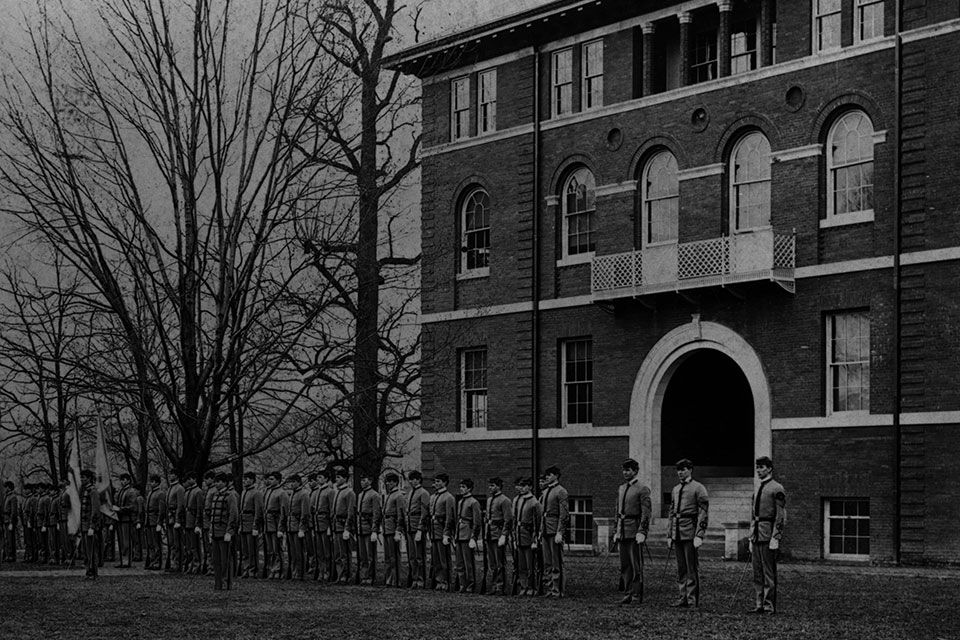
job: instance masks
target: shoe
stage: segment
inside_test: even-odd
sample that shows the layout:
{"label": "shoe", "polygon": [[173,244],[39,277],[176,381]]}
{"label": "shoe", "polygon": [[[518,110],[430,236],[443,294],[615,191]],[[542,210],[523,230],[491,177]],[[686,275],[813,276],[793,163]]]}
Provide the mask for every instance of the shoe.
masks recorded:
{"label": "shoe", "polygon": [[765,610],[761,607],[757,607],[752,609],[748,609],[746,613],[751,614],[763,614]]}
{"label": "shoe", "polygon": [[690,606],[686,600],[680,599],[668,605],[672,608],[687,608]]}
{"label": "shoe", "polygon": [[773,615],[775,614],[775,610],[771,609],[764,609],[763,611],[762,609],[762,614],[767,615]]}
{"label": "shoe", "polygon": [[632,595],[629,595],[629,594],[622,598],[622,599],[619,604],[622,605],[628,605],[632,603],[633,599]]}

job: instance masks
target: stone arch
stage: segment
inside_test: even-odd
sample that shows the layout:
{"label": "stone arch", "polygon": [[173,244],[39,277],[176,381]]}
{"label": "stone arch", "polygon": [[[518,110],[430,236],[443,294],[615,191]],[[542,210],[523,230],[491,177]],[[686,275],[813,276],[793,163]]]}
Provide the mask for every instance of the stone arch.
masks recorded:
{"label": "stone arch", "polygon": [[575,167],[584,166],[592,172],[597,185],[604,184],[597,170],[597,165],[595,161],[592,157],[582,153],[577,153],[567,157],[557,165],[551,177],[549,185],[549,189],[545,195],[559,195],[563,182]]}
{"label": "stone arch", "polygon": [[771,427],[772,411],[769,384],[761,360],[750,344],[741,336],[726,326],[711,322],[701,322],[696,315],[692,321],[673,330],[658,341],[646,356],[637,374],[631,395],[629,455],[640,463],[639,477],[650,483],[654,514],[659,514],[662,493],[660,467],[662,408],[665,392],[673,375],[686,356],[699,349],[714,349],[726,355],[741,368],[750,386],[754,403],[754,456],[771,455]]}

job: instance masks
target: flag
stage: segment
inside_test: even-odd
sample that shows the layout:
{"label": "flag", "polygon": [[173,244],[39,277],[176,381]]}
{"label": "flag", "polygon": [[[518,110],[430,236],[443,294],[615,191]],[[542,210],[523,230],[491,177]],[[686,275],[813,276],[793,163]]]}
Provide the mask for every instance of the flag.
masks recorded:
{"label": "flag", "polygon": [[79,433],[77,425],[75,423],[75,433],[68,464],[68,483],[67,492],[70,500],[69,509],[67,516],[67,527],[69,535],[75,535],[80,531],[80,491],[81,481]]}
{"label": "flag", "polygon": [[100,496],[100,512],[110,518],[116,520],[117,516],[113,508],[112,499],[112,487],[111,482],[112,476],[107,455],[105,439],[102,425],[99,414],[97,417],[97,444],[95,460],[96,468],[96,487]]}

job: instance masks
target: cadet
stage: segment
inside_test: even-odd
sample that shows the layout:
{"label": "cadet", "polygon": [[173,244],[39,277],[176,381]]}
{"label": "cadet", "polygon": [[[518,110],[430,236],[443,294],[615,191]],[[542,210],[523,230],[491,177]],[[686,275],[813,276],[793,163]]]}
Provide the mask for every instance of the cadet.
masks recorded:
{"label": "cadet", "polygon": [[60,523],[63,518],[61,491],[58,485],[50,484],[48,516],[47,519],[47,546],[49,550],[49,555],[48,564],[52,565],[56,565],[62,562],[61,554],[63,553],[63,548],[61,544],[61,537]]}
{"label": "cadet", "polygon": [[[146,549],[144,560],[144,568],[150,570],[161,570],[163,543],[162,536],[163,526],[168,520],[166,494],[160,487],[162,478],[157,474],[152,474],[149,481],[150,485],[144,506],[145,512],[144,523],[145,527]],[[173,542],[172,536],[168,541],[168,547],[172,548]]]}
{"label": "cadet", "polygon": [[306,563],[310,578],[317,579],[319,569],[318,560],[318,554],[316,516],[316,511],[320,490],[319,473],[313,472],[307,475],[307,481],[309,488],[310,513],[309,534],[304,540],[305,544]]}
{"label": "cadet", "polygon": [[680,483],[673,488],[668,527],[668,548],[676,547],[679,599],[670,606],[681,608],[691,606],[697,607],[700,603],[700,595],[698,565],[698,550],[702,544],[707,529],[709,501],[707,491],[702,484],[692,479],[693,463],[688,459],[684,458],[675,463]]}
{"label": "cadet", "polygon": [[226,473],[220,473],[215,476],[212,490],[208,490],[211,495],[209,519],[209,526],[213,547],[211,555],[215,583],[214,590],[230,590],[232,585],[233,562],[231,551],[231,545],[232,539],[236,534],[239,522],[238,503],[236,494],[232,487],[232,477]]}
{"label": "cadet", "polygon": [[426,541],[430,531],[430,495],[422,486],[422,475],[419,471],[413,470],[408,473],[407,477],[411,487],[411,491],[406,501],[404,518],[407,534],[408,578],[412,588],[424,588],[426,584]]}
{"label": "cadet", "polygon": [[349,584],[351,576],[351,559],[352,553],[351,540],[356,524],[357,502],[356,495],[352,488],[348,486],[349,474],[346,469],[339,467],[334,472],[336,486],[333,501],[333,531],[335,546],[336,581],[341,584]]}
{"label": "cadet", "polygon": [[20,513],[17,495],[14,492],[15,486],[12,481],[4,481],[5,494],[3,506],[3,534],[1,537],[3,541],[3,547],[0,551],[3,555],[4,560],[10,562],[16,562],[17,556],[17,527]]}
{"label": "cadet", "polygon": [[260,531],[264,530],[264,500],[262,492],[256,488],[256,474],[252,472],[246,472],[243,477],[243,488],[239,502],[240,513],[239,536],[240,534],[242,566],[241,577],[257,577],[259,573],[259,563],[258,540]]}
{"label": "cadet", "polygon": [[22,518],[24,533],[25,556],[24,557],[24,562],[36,562],[38,550],[37,539],[36,518],[38,498],[36,494],[36,484],[29,483],[24,486],[25,495]]}
{"label": "cadet", "polygon": [[211,553],[212,551],[212,539],[210,525],[210,518],[216,473],[209,471],[205,473],[202,483],[198,478],[198,486],[200,490],[200,499],[202,506],[201,530],[200,538],[201,562],[200,573],[206,575],[212,575]]}
{"label": "cadet", "polygon": [[134,526],[136,513],[136,490],[131,485],[131,476],[127,473],[123,473],[119,476],[121,487],[117,494],[116,502],[112,508],[117,515],[118,523],[117,528],[120,553],[120,560],[116,568],[128,568],[132,567]]}
{"label": "cadet", "polygon": [[327,469],[320,473],[320,483],[315,500],[313,510],[314,514],[317,557],[317,572],[316,579],[325,582],[331,581],[334,574],[334,557],[332,533],[332,518],[334,491],[332,484],[332,475]]}
{"label": "cadet", "polygon": [[756,597],[754,613],[774,614],[776,610],[777,584],[777,558],[786,517],[785,503],[786,499],[783,486],[772,478],[773,462],[769,457],[764,456],[756,459],[756,471],[760,483],[753,501],[753,510],[749,542],[752,559],[754,587]]}
{"label": "cadet", "polygon": [[428,511],[430,518],[431,528],[430,532],[431,540],[431,586],[440,591],[448,591],[450,581],[450,547],[455,525],[456,513],[456,500],[448,491],[449,476],[445,473],[438,473],[434,478],[435,493],[431,497]]}
{"label": "cadet", "polygon": [[37,503],[36,522],[36,528],[40,531],[37,535],[37,562],[42,563],[46,563],[50,558],[50,551],[48,535],[48,524],[50,512],[50,505],[51,501],[49,491],[50,485],[46,483],[39,483],[39,494]]}
{"label": "cadet", "polygon": [[282,542],[286,529],[286,524],[283,513],[284,503],[284,495],[280,487],[282,476],[279,472],[272,472],[266,476],[265,480],[267,487],[264,498],[264,507],[265,511],[264,528],[265,536],[264,540],[265,554],[263,576],[267,578],[275,578],[282,577],[283,571],[283,555]]}
{"label": "cadet", "polygon": [[136,496],[135,500],[136,522],[136,534],[134,537],[134,561],[139,562],[143,561],[144,548],[146,547],[144,526],[145,522],[145,486],[141,485],[135,485]]}
{"label": "cadet", "polygon": [[306,570],[305,540],[308,535],[312,535],[310,530],[311,512],[309,489],[307,485],[298,474],[294,474],[287,479],[287,485],[292,491],[287,512],[287,538],[290,560],[290,576],[296,580],[303,580]]}
{"label": "cadet", "polygon": [[197,473],[196,477],[188,477],[185,486],[185,521],[187,556],[184,572],[201,574],[203,561],[202,554],[203,514],[203,495],[201,487],[204,477]]}
{"label": "cadet", "polygon": [[74,558],[76,549],[75,538],[70,534],[68,524],[70,512],[74,508],[71,502],[69,494],[69,481],[65,478],[60,481],[59,508],[59,538],[62,551],[62,563],[66,563]]}
{"label": "cadet", "polygon": [[483,523],[480,505],[477,499],[472,496],[473,483],[472,479],[466,478],[459,482],[459,492],[461,497],[458,507],[458,516],[456,533],[455,537],[456,569],[460,593],[473,593],[476,589],[476,572],[475,551],[478,545],[477,541],[482,539],[482,529]]}
{"label": "cadet", "polygon": [[360,477],[361,491],[357,499],[358,507],[358,530],[357,553],[358,575],[361,585],[373,585],[376,581],[376,571],[377,547],[380,536],[382,516],[382,503],[380,495],[372,486],[374,480],[369,473],[363,472]]}
{"label": "cadet", "polygon": [[502,487],[503,481],[498,477],[489,478],[488,485],[489,494],[486,507],[486,534],[484,542],[487,546],[487,556],[491,574],[491,588],[489,592],[492,595],[501,595],[505,592],[506,569],[506,548],[508,533],[513,529],[513,511],[510,500],[502,493]]}
{"label": "cadet", "polygon": [[385,575],[384,585],[396,587],[401,585],[401,540],[403,539],[405,530],[403,496],[398,487],[400,478],[397,474],[392,472],[385,475],[384,481],[385,493],[383,500],[383,536]]}
{"label": "cadet", "polygon": [[94,483],[95,477],[93,472],[88,469],[81,471],[82,485],[80,489],[80,530],[83,537],[85,570],[84,580],[95,580],[98,572],[98,546],[95,535],[95,531],[101,518],[99,493]]}
{"label": "cadet", "polygon": [[628,459],[621,464],[622,475],[625,481],[618,489],[616,530],[613,539],[615,544],[619,543],[621,580],[626,593],[620,603],[625,605],[635,601],[639,604],[643,602],[643,558],[642,549],[647,537],[652,510],[650,488],[638,482],[637,475],[640,466],[636,460]]}
{"label": "cadet", "polygon": [[547,484],[543,494],[543,526],[542,530],[544,563],[543,568],[545,585],[548,589],[546,597],[561,597],[564,589],[563,556],[564,535],[569,526],[569,505],[568,491],[559,483],[560,469],[556,466],[550,466],[544,473]]}
{"label": "cadet", "polygon": [[167,552],[165,567],[167,572],[179,572],[183,569],[184,557],[185,495],[185,490],[181,481],[183,477],[177,476],[173,483],[168,487],[165,498],[166,504]]}
{"label": "cadet", "polygon": [[534,552],[537,548],[541,533],[540,529],[543,517],[542,507],[539,501],[532,493],[533,482],[531,478],[519,478],[517,482],[518,492],[514,508],[515,540],[517,547],[517,564],[515,571],[515,591],[518,595],[527,596],[536,596],[536,575],[534,559]]}

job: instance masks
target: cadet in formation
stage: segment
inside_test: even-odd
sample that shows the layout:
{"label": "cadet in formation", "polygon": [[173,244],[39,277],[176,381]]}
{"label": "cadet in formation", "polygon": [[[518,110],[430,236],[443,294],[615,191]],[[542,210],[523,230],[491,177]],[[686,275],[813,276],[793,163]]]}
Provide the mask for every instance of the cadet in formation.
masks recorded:
{"label": "cadet in formation", "polygon": [[784,487],[772,477],[773,462],[768,456],[757,458],[755,468],[760,484],[754,497],[749,542],[752,560],[755,603],[752,613],[772,614],[776,612],[777,589],[777,558],[786,518],[786,499]]}
{"label": "cadet in formation", "polygon": [[683,458],[676,463],[676,470],[680,482],[672,489],[668,528],[667,546],[675,551],[677,566],[679,598],[670,606],[680,608],[700,606],[700,594],[698,553],[707,532],[709,504],[708,493],[704,486],[692,478],[693,464],[689,459]]}
{"label": "cadet in formation", "polygon": [[621,601],[622,606],[633,603],[641,604],[643,600],[643,548],[648,533],[652,507],[650,488],[640,483],[637,477],[639,464],[636,460],[628,459],[620,467],[625,482],[618,489],[616,526],[613,540],[619,547],[621,582],[626,593]]}

